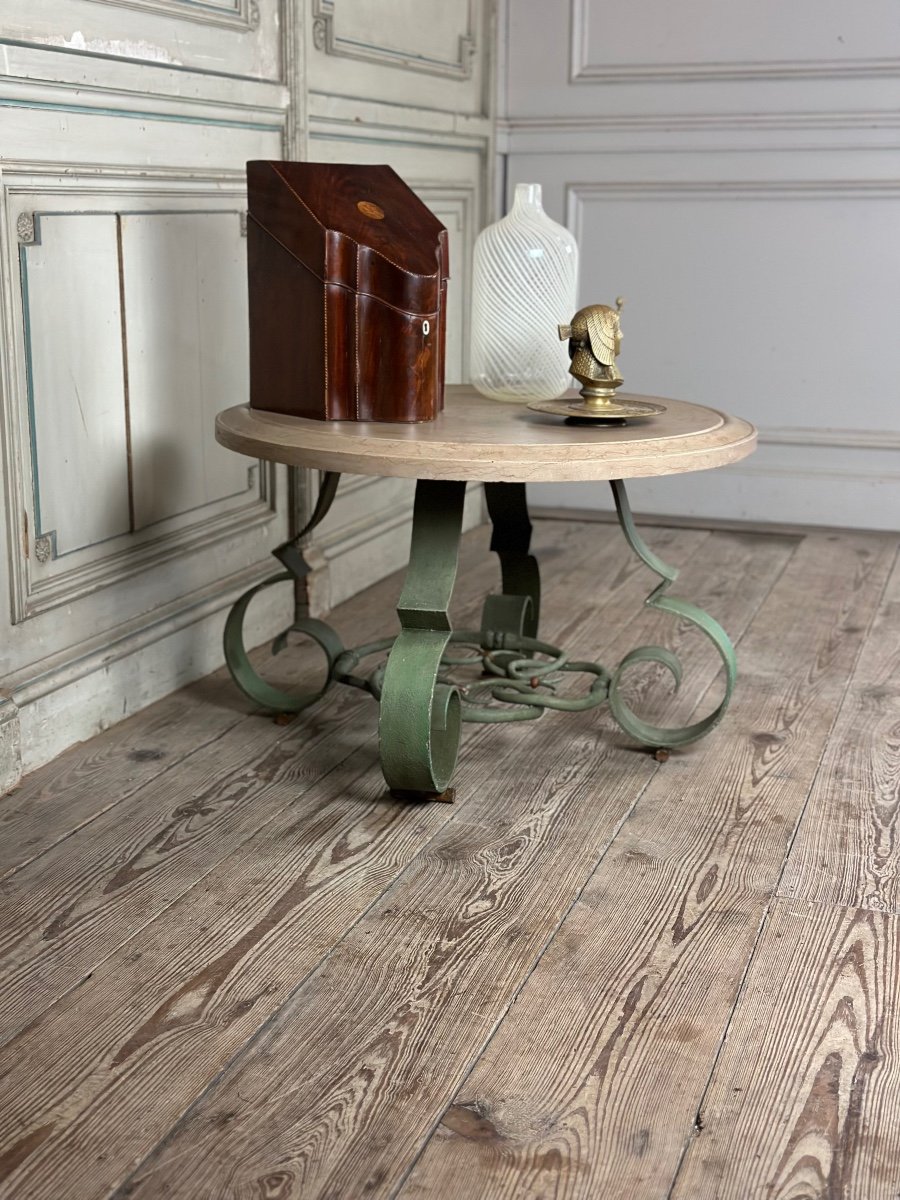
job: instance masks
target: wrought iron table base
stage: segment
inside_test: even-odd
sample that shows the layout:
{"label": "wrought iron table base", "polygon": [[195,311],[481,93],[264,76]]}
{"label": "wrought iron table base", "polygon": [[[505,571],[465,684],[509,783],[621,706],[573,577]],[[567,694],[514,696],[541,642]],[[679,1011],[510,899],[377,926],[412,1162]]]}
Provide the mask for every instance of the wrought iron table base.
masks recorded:
{"label": "wrought iron table base", "polygon": [[[251,664],[244,645],[243,624],[249,603],[259,591],[282,581],[299,579],[309,572],[298,543],[325,517],[335,496],[340,476],[333,472],[325,475],[313,517],[297,537],[273,551],[287,569],[249,590],[235,603],[225,624],[225,661],[236,683],[252,700],[275,712],[297,712],[318,701],[333,682],[368,690],[380,704],[379,734],[382,769],[389,788],[397,795],[424,798],[446,795],[455,769],[463,721],[494,722],[537,719],[549,709],[579,711],[607,703],[616,722],[639,742],[659,750],[687,745],[707,734],[723,719],[736,679],[736,660],[731,642],[719,623],[695,604],[666,594],[678,575],[647,547],[634,525],[623,481],[610,481],[620,525],[632,550],[662,580],[644,603],[692,623],[712,640],[723,662],[726,674],[724,698],[711,714],[687,727],[665,728],[644,721],[626,704],[621,685],[624,672],[634,664],[652,662],[665,666],[679,686],[682,670],[677,656],[665,647],[650,645],[631,650],[612,672],[593,662],[571,661],[564,650],[539,640],[540,576],[537,560],[530,554],[531,528],[523,483],[488,483],[484,485],[493,531],[491,548],[500,559],[502,591],[485,599],[480,630],[452,631],[448,611],[457,570],[466,483],[419,479],[416,490],[410,557],[398,610],[400,634],[348,650],[332,627],[315,618],[299,618],[272,643],[273,654],[283,649],[292,631],[309,637],[323,650],[328,668],[324,685],[317,691],[298,694],[281,691],[265,681]],[[583,696],[556,696],[555,685],[564,673],[586,674],[591,682]],[[467,685],[452,676],[454,669],[475,665],[481,676]],[[386,653],[388,658],[365,673],[356,673],[364,660]]]}

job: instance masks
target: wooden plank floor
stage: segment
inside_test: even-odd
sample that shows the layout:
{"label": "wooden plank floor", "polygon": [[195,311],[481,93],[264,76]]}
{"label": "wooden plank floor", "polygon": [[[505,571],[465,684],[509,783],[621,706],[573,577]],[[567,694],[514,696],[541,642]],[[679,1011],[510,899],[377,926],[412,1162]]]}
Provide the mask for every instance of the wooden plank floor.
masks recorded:
{"label": "wooden plank floor", "polygon": [[[378,770],[374,705],[358,692],[333,690],[318,708],[283,726],[253,710],[221,671],[60,757],[0,801],[0,1197],[312,1200],[521,1200],[747,1200],[898,1200],[900,1188],[900,576],[894,535],[816,533],[796,536],[646,528],[651,547],[682,570],[675,590],[720,618],[738,645],[740,679],[726,722],[709,738],[660,764],[617,731],[604,710],[466,730],[453,805],[405,806],[388,799]],[[688,626],[640,606],[654,582],[610,525],[543,521],[535,529],[547,587],[543,636],[608,664],[647,641],[674,648],[686,670],[677,696],[653,667],[637,669],[629,686],[633,704],[654,721],[682,723],[715,707],[721,686],[716,656]],[[497,575],[483,528],[466,537],[453,621],[471,627]],[[343,605],[331,619],[356,642],[392,630],[396,577]],[[315,653],[299,646],[279,664],[284,681],[318,669]]]}

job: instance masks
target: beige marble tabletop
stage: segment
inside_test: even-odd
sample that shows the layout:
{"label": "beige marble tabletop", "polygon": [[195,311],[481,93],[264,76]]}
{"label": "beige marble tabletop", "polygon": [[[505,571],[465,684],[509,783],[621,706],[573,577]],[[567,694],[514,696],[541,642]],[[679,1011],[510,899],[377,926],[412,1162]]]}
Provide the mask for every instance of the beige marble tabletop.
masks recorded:
{"label": "beige marble tabletop", "polygon": [[517,482],[601,480],[655,476],[717,467],[739,460],[756,449],[756,431],[749,422],[714,409],[680,400],[638,396],[632,398],[665,404],[665,413],[617,426],[570,426],[559,418],[531,411],[523,404],[488,400],[467,385],[447,386],[444,411],[436,421],[417,424],[331,422],[292,417],[237,405],[219,414],[216,423],[216,439],[228,448],[255,458],[335,472],[411,478]]}

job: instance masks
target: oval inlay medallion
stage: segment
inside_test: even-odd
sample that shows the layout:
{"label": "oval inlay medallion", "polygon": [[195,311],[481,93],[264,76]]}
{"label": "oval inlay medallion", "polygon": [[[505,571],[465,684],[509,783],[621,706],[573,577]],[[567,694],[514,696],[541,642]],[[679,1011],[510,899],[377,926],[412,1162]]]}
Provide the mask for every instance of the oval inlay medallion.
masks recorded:
{"label": "oval inlay medallion", "polygon": [[369,201],[364,200],[357,203],[357,209],[365,216],[377,220],[383,220],[385,215],[383,210],[377,205]]}

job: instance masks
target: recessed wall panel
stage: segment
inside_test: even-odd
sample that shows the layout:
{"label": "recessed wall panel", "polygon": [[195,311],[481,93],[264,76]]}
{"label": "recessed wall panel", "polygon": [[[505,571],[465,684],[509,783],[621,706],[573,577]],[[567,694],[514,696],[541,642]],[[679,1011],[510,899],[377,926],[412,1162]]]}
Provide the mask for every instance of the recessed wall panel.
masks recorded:
{"label": "recessed wall panel", "polygon": [[250,461],[220,447],[214,439],[214,415],[223,408],[248,401],[246,243],[241,234],[239,212],[218,212],[126,214],[121,217],[131,425],[135,529],[247,490]]}
{"label": "recessed wall panel", "polygon": [[770,0],[728,6],[727,13],[716,0],[682,0],[677,5],[660,0],[632,0],[628,5],[613,5],[595,0],[573,0],[573,68],[576,81],[582,75],[600,80],[638,72],[645,75],[772,75],[780,68],[794,74],[839,73],[870,68],[873,54],[900,58],[900,30],[894,0],[867,0],[864,19],[859,19],[842,0],[818,0],[815,6]]}
{"label": "recessed wall panel", "polygon": [[62,555],[129,531],[127,445],[116,219],[110,214],[39,214],[36,219],[36,243],[23,246],[21,255],[37,534],[55,534],[55,554]]}
{"label": "recessed wall panel", "polygon": [[886,187],[883,195],[868,195],[865,189],[824,184],[707,186],[649,183],[638,187],[586,185],[572,189],[572,208],[584,262],[601,266],[582,278],[582,303],[625,295],[625,339],[620,364],[630,390],[685,398],[736,412],[762,426],[881,430],[895,420],[897,383],[886,388],[886,350],[897,342],[894,327],[900,303],[900,238],[896,218],[897,197]]}
{"label": "recessed wall panel", "polygon": [[[373,103],[385,102],[414,110],[486,116],[485,68],[487,61],[487,22],[483,0],[444,0],[439,4],[422,5],[421,0],[311,0],[312,34],[307,63],[307,85],[312,93],[357,99],[360,113],[365,114]],[[424,127],[440,128],[443,123],[440,117],[423,123]]]}
{"label": "recessed wall panel", "polygon": [[368,53],[375,60],[380,55],[385,65],[405,65],[443,73],[467,74],[470,69],[466,43],[471,37],[471,6],[468,0],[458,0],[431,6],[424,20],[421,0],[391,0],[387,5],[381,0],[342,0],[337,4],[319,4],[323,12],[334,11],[334,38],[338,46],[357,53]]}
{"label": "recessed wall panel", "polygon": [[[47,49],[58,55],[77,55],[84,61],[123,61],[152,68],[170,68],[273,81],[280,77],[281,58],[279,42],[280,0],[108,0],[3,0],[1,35],[8,40]],[[141,90],[153,93],[155,80],[149,74]],[[96,66],[88,65],[85,78],[92,79]]]}

